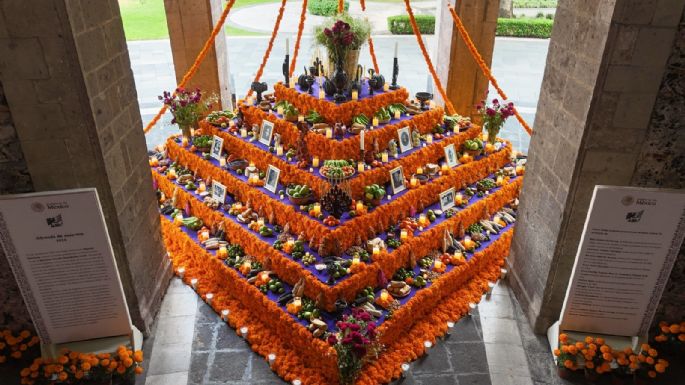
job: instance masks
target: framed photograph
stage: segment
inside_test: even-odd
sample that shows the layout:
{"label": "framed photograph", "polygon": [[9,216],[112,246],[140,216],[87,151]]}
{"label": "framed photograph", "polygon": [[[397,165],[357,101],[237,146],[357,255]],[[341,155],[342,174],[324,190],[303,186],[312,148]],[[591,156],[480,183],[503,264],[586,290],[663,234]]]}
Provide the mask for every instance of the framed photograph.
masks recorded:
{"label": "framed photograph", "polygon": [[410,127],[406,126],[398,130],[398,138],[399,148],[401,153],[408,151],[412,149],[412,141]]}
{"label": "framed photograph", "polygon": [[223,145],[224,141],[221,137],[214,135],[212,145],[210,150],[210,154],[211,158],[218,160],[222,157]]}
{"label": "framed photograph", "polygon": [[444,191],[439,194],[441,210],[445,211],[455,206],[455,201],[456,189],[453,187],[449,189]]}
{"label": "framed photograph", "polygon": [[271,192],[275,193],[277,188],[279,176],[280,176],[280,170],[272,165],[269,165],[266,175],[265,188]]}
{"label": "framed photograph", "polygon": [[212,181],[211,195],[214,199],[218,200],[221,204],[225,203],[226,195],[226,187],[220,183],[215,180]]}
{"label": "framed photograph", "polygon": [[400,166],[390,170],[391,185],[394,195],[406,189],[406,187],[404,182],[404,178],[402,166]]}
{"label": "framed photograph", "polygon": [[454,143],[444,147],[445,158],[447,163],[448,167],[452,168],[458,165],[458,161]]}
{"label": "framed photograph", "polygon": [[259,142],[266,145],[266,146],[270,146],[273,134],[274,127],[273,123],[267,120],[264,120],[263,119],[259,137]]}

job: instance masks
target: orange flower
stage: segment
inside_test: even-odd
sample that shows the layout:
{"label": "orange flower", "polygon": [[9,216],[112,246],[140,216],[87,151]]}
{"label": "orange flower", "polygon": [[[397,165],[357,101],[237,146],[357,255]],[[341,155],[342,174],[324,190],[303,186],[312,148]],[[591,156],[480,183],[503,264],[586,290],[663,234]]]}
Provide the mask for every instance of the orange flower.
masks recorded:
{"label": "orange flower", "polygon": [[139,350],[134,353],[133,358],[135,362],[139,363],[143,361],[143,352]]}
{"label": "orange flower", "polygon": [[656,376],[656,372],[652,370],[648,371],[648,376],[651,378],[655,378]]}
{"label": "orange flower", "polygon": [[554,349],[553,353],[555,356],[559,356],[560,354],[561,353],[559,349]]}
{"label": "orange flower", "polygon": [[603,357],[604,360],[608,361],[612,361],[613,359],[613,355],[610,353],[603,353],[602,357]]}
{"label": "orange flower", "polygon": [[588,344],[590,344],[594,342],[594,339],[590,336],[586,336],[585,338],[585,342]]}
{"label": "orange flower", "polygon": [[645,362],[650,365],[653,365],[655,362],[653,358],[649,356],[645,358]]}
{"label": "orange flower", "polygon": [[603,338],[599,337],[598,336],[595,340],[595,343],[600,346],[605,344],[605,340]]}
{"label": "orange flower", "polygon": [[588,369],[593,369],[595,365],[594,364],[592,361],[587,361],[586,360],[585,365]]}
{"label": "orange flower", "polygon": [[685,333],[682,333],[678,335],[678,340],[682,342],[685,342]]}
{"label": "orange flower", "polygon": [[658,363],[654,366],[655,371],[659,373],[664,373],[666,368],[667,367],[662,364]]}
{"label": "orange flower", "polygon": [[570,360],[565,360],[564,362],[564,366],[569,369],[573,367],[573,362]]}
{"label": "orange flower", "polygon": [[58,379],[63,382],[67,380],[68,376],[69,375],[65,372],[60,372],[58,375]]}
{"label": "orange flower", "polygon": [[108,359],[103,359],[100,361],[100,365],[103,367],[108,367],[110,363],[110,360]]}
{"label": "orange flower", "polygon": [[657,354],[657,350],[654,349],[650,349],[649,348],[648,353],[651,357],[656,357],[658,353]]}
{"label": "orange flower", "polygon": [[577,349],[583,349],[584,347],[585,346],[583,342],[576,342],[575,345]]}
{"label": "orange flower", "polygon": [[650,349],[650,345],[645,343],[641,345],[641,350],[644,351],[648,351]]}
{"label": "orange flower", "polygon": [[136,368],[134,370],[135,374],[142,374],[144,370],[142,366],[136,366]]}
{"label": "orange flower", "polygon": [[676,334],[680,332],[680,325],[673,323],[675,324],[670,325],[669,331],[673,334]]}
{"label": "orange flower", "polygon": [[607,345],[602,345],[600,348],[600,352],[605,353],[611,352],[611,348]]}
{"label": "orange flower", "polygon": [[578,350],[576,346],[574,345],[569,345],[568,350],[569,354],[570,354],[574,355],[578,353]]}
{"label": "orange flower", "polygon": [[81,369],[85,371],[89,371],[91,368],[91,364],[88,362],[85,362],[81,363]]}

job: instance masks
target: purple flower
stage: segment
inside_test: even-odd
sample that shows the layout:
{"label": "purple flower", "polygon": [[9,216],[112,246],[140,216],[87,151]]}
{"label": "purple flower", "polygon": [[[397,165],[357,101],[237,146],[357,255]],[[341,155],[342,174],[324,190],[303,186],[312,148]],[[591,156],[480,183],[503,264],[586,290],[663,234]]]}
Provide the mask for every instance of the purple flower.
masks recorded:
{"label": "purple flower", "polygon": [[498,99],[493,99],[492,101],[493,105],[499,105],[499,103]]}
{"label": "purple flower", "polygon": [[357,332],[361,329],[359,324],[351,323],[353,324],[349,324],[349,329],[353,331]]}
{"label": "purple flower", "polygon": [[496,111],[493,109],[489,107],[486,110],[486,114],[491,117],[494,117],[496,115]]}
{"label": "purple flower", "polygon": [[330,345],[334,345],[338,343],[338,340],[336,336],[337,335],[331,334],[328,337],[327,341]]}

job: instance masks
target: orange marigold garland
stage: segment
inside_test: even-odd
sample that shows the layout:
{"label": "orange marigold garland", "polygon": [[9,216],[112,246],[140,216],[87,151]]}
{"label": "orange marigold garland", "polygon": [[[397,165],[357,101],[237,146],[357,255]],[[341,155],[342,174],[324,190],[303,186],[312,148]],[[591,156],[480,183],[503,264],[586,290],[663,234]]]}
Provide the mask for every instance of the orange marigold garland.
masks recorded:
{"label": "orange marigold garland", "polygon": [[368,40],[369,46],[369,48],[370,54],[374,68],[374,70],[377,74],[379,71],[379,67],[375,53],[372,37],[370,35]]}
{"label": "orange marigold garland", "polygon": [[[258,82],[262,75],[266,64],[269,58],[276,37],[278,33],[281,21],[283,17],[284,12],[287,0],[282,0],[278,15],[266,50],[261,64],[255,76],[254,82]],[[250,96],[253,92],[251,88],[247,92],[246,96]]]}
{"label": "orange marigold garland", "polygon": [[443,99],[450,115],[457,114],[452,104],[449,100],[445,91],[435,70],[426,48],[423,42],[421,34],[416,22],[410,3],[410,0],[404,0],[406,8],[412,27],[414,33],[427,65],[435,83],[437,88]]}
{"label": "orange marigold garland", "polygon": [[[489,79],[490,82],[504,100],[508,100],[508,97],[500,87],[497,81],[492,74],[490,69],[478,51],[460,18],[453,7],[448,3],[447,5],[458,31],[469,51],[485,76]],[[529,135],[532,135],[532,129],[520,115],[516,108],[514,108],[514,113],[517,119]]]}
{"label": "orange marigold garland", "polygon": [[[211,48],[213,46],[215,39],[219,32],[223,31],[223,26],[230,11],[236,0],[229,0],[220,17],[210,34],[202,49],[191,66],[178,84],[177,88],[183,88],[186,84],[195,74]],[[147,125],[144,129],[144,133],[148,133],[156,124],[167,110],[167,106],[164,105]]]}
{"label": "orange marigold garland", "polygon": [[306,17],[307,4],[307,0],[304,0],[303,2],[297,36],[293,54],[292,60],[290,64],[289,72],[289,76],[292,77],[295,70],[296,64],[297,59],[301,41],[301,39],[303,32],[304,25]]}
{"label": "orange marigold garland", "polygon": [[340,14],[344,12],[344,0],[338,0],[338,14]]}

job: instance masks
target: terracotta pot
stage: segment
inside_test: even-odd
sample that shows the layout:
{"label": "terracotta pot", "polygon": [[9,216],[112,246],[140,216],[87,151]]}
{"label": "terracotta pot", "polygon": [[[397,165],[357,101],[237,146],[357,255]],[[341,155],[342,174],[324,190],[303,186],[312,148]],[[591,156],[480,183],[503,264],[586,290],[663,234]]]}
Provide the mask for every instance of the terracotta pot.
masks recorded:
{"label": "terracotta pot", "polygon": [[570,378],[573,373],[572,371],[566,368],[558,367],[557,368],[557,373],[560,378],[566,379]]}

